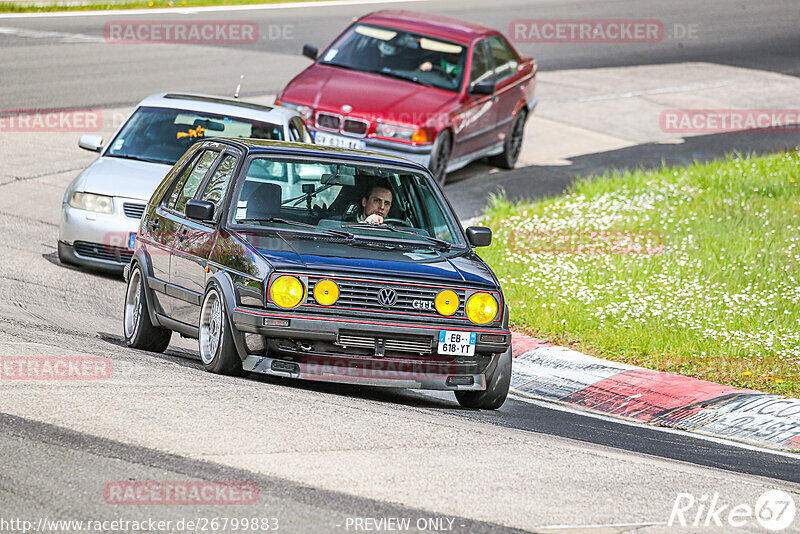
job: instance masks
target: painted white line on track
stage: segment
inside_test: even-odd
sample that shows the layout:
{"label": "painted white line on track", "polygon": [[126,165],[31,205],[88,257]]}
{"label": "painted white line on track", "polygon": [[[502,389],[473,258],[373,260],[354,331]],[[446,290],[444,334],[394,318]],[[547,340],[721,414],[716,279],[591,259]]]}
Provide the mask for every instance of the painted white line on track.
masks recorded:
{"label": "painted white line on track", "polygon": [[634,427],[644,427],[654,430],[729,446],[756,452],[770,454],[794,459],[800,462],[800,454],[787,452],[748,444],[738,441],[711,436],[696,432],[690,432],[668,427],[656,426],[614,417],[589,411],[580,410],[560,403],[536,399],[512,388],[509,395],[515,399],[544,408],[575,414]]}
{"label": "painted white line on track", "polygon": [[0,35],[8,35],[25,38],[44,39],[57,39],[62,43],[104,43],[107,41],[103,37],[92,36],[84,34],[37,30],[33,30],[21,28],[4,27],[0,27]]}
{"label": "painted white line on track", "polygon": [[118,17],[123,16],[176,14],[187,15],[215,12],[248,11],[315,8],[380,4],[395,4],[415,2],[423,2],[427,0],[332,0],[326,1],[292,2],[293,3],[273,4],[227,5],[184,8],[133,9],[121,10],[47,12],[27,13],[0,13],[0,19],[10,19],[72,17],[105,16],[113,16]]}
{"label": "painted white line on track", "polygon": [[603,524],[581,525],[558,525],[535,527],[538,529],[544,530],[583,529],[589,529],[594,528],[598,529],[603,528],[629,528],[634,527],[636,528],[650,526],[666,526],[667,522],[647,522],[645,523],[625,523]]}

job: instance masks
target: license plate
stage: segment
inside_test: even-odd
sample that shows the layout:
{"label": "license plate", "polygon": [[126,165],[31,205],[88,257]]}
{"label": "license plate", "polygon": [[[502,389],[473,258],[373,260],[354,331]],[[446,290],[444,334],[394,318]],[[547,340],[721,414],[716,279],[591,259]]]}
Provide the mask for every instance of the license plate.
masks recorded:
{"label": "license plate", "polygon": [[128,248],[133,249],[135,248],[135,242],[137,234],[135,233],[130,233],[129,236]]}
{"label": "license plate", "polygon": [[438,349],[439,354],[443,354],[463,356],[471,356],[475,354],[476,340],[476,333],[472,332],[450,331],[440,331]]}
{"label": "license plate", "polygon": [[315,137],[315,144],[340,148],[347,148],[351,149],[364,150],[366,147],[365,141],[358,139],[354,139],[342,136],[329,134],[321,132],[316,132]]}

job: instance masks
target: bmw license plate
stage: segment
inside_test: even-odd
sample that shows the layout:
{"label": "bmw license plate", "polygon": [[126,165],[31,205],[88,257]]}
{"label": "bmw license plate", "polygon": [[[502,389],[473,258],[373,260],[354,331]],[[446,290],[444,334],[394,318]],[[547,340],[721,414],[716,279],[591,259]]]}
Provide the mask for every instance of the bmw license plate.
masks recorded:
{"label": "bmw license plate", "polygon": [[365,141],[358,139],[354,139],[342,136],[329,134],[321,132],[316,132],[315,137],[315,144],[340,148],[345,148],[363,150],[366,148]]}
{"label": "bmw license plate", "polygon": [[443,354],[463,356],[471,356],[475,354],[476,340],[476,333],[472,332],[450,331],[440,331],[438,349],[439,354]]}
{"label": "bmw license plate", "polygon": [[133,249],[135,248],[135,242],[137,234],[135,233],[130,233],[129,236],[128,248]]}

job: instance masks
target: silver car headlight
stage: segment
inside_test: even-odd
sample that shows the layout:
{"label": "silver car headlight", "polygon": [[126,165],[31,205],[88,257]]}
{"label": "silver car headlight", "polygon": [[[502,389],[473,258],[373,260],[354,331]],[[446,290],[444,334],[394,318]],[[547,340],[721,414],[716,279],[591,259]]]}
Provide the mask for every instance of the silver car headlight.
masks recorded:
{"label": "silver car headlight", "polygon": [[88,211],[111,214],[114,210],[113,198],[109,196],[99,195],[90,193],[74,192],[69,200],[69,204],[71,207]]}

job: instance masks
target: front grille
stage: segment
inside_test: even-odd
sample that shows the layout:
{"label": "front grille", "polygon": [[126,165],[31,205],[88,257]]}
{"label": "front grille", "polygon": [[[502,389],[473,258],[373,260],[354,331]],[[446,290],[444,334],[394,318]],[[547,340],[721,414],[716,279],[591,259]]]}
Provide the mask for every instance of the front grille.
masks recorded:
{"label": "front grille", "polygon": [[[421,354],[432,354],[432,348],[431,338],[418,337],[420,338],[383,338],[385,343],[384,347],[386,352],[397,352]],[[376,338],[351,334],[340,333],[338,341],[338,344],[345,348],[358,348],[375,349],[376,345]]]}
{"label": "front grille", "polygon": [[[339,300],[332,306],[321,307],[313,298],[313,289],[316,283],[324,277],[308,276],[309,292],[308,303],[325,309],[338,310],[347,309],[359,311],[369,311],[410,314],[440,318],[444,318],[435,311],[433,305],[436,295],[445,288],[423,286],[411,284],[383,284],[373,281],[363,281],[334,278],[340,289]],[[379,304],[378,295],[381,288],[393,288],[397,295],[397,302],[392,306],[386,307]],[[466,291],[462,289],[454,289],[459,298],[459,309],[451,318],[465,318],[464,308]],[[428,303],[429,309],[414,307],[414,301]]]}
{"label": "front grille", "polygon": [[134,219],[141,219],[145,209],[145,205],[141,204],[133,203],[123,203],[123,209],[125,216]]}
{"label": "front grille", "polygon": [[369,124],[366,120],[351,118],[346,118],[342,127],[342,132],[354,136],[363,137],[367,135]]}
{"label": "front grille", "polygon": [[318,112],[316,118],[316,127],[323,129],[337,131],[341,128],[341,116],[333,114],[322,112]]}
{"label": "front grille", "polygon": [[92,243],[78,241],[74,243],[74,249],[76,254],[83,257],[103,260],[121,263],[129,263],[133,255],[133,251],[126,248],[102,244]]}

